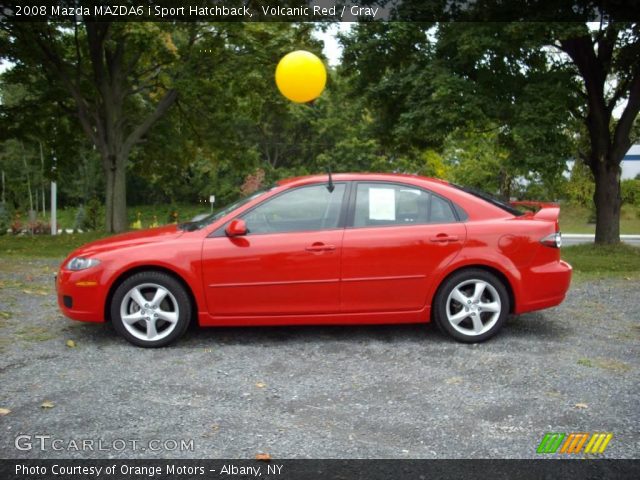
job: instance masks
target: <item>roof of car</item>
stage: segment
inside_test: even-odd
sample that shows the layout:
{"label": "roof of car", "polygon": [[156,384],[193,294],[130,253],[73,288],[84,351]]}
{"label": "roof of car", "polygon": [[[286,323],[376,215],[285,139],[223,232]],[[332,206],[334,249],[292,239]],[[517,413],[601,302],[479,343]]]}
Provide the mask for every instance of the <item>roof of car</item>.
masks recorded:
{"label": "roof of car", "polygon": [[[477,219],[500,218],[512,216],[513,215],[496,206],[451,184],[445,180],[417,175],[394,173],[333,173],[333,182],[348,181],[365,181],[398,182],[412,184],[419,187],[425,188],[437,194],[443,195],[464,209],[470,216]],[[328,182],[328,173],[323,174],[295,177],[284,179],[277,182],[278,187],[295,187],[313,183]]]}
{"label": "roof of car", "polygon": [[[442,184],[449,184],[444,180],[435,178],[425,177],[419,175],[396,173],[334,173],[332,176],[334,181],[372,180],[392,181],[402,179],[410,179],[424,181],[436,182]],[[291,184],[300,184],[313,183],[321,181],[327,181],[329,174],[320,174],[287,178],[278,181],[277,184],[281,186]]]}

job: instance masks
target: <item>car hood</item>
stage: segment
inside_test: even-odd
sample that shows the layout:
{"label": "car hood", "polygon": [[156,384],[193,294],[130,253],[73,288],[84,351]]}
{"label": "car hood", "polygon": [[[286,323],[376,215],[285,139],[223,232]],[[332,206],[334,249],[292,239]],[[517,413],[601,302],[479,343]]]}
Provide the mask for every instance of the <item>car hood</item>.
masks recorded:
{"label": "car hood", "polygon": [[183,230],[178,229],[177,225],[173,224],[166,226],[121,234],[109,237],[88,243],[80,247],[71,253],[68,258],[75,256],[89,256],[98,254],[105,251],[112,251],[119,248],[137,246],[162,242],[176,238],[184,234]]}

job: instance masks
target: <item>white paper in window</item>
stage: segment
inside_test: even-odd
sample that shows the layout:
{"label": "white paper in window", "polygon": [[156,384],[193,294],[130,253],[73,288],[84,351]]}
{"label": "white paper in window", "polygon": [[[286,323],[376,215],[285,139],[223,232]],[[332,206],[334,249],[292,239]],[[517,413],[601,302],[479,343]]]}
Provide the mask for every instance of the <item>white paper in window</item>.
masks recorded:
{"label": "white paper in window", "polygon": [[369,220],[396,220],[396,213],[395,208],[396,204],[395,199],[395,189],[385,188],[369,188]]}

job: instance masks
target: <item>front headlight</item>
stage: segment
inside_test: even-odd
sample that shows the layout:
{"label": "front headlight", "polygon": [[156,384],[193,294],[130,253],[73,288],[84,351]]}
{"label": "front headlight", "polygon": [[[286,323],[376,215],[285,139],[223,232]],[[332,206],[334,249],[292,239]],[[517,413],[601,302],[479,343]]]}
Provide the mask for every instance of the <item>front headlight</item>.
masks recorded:
{"label": "front headlight", "polygon": [[74,257],[67,263],[66,268],[69,270],[77,271],[86,269],[99,265],[100,261],[96,259],[87,258],[79,257]]}

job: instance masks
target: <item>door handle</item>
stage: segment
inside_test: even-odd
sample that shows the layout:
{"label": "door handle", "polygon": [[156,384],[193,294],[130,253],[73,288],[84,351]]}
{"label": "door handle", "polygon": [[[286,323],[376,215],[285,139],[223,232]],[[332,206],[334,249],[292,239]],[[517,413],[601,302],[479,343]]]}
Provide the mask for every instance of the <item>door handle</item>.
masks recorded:
{"label": "door handle", "polygon": [[311,252],[333,251],[337,248],[333,245],[326,245],[320,242],[316,242],[310,246],[306,247],[305,250]]}
{"label": "door handle", "polygon": [[454,235],[438,234],[437,236],[433,237],[430,238],[430,241],[436,243],[440,243],[457,242],[459,239],[459,237]]}

